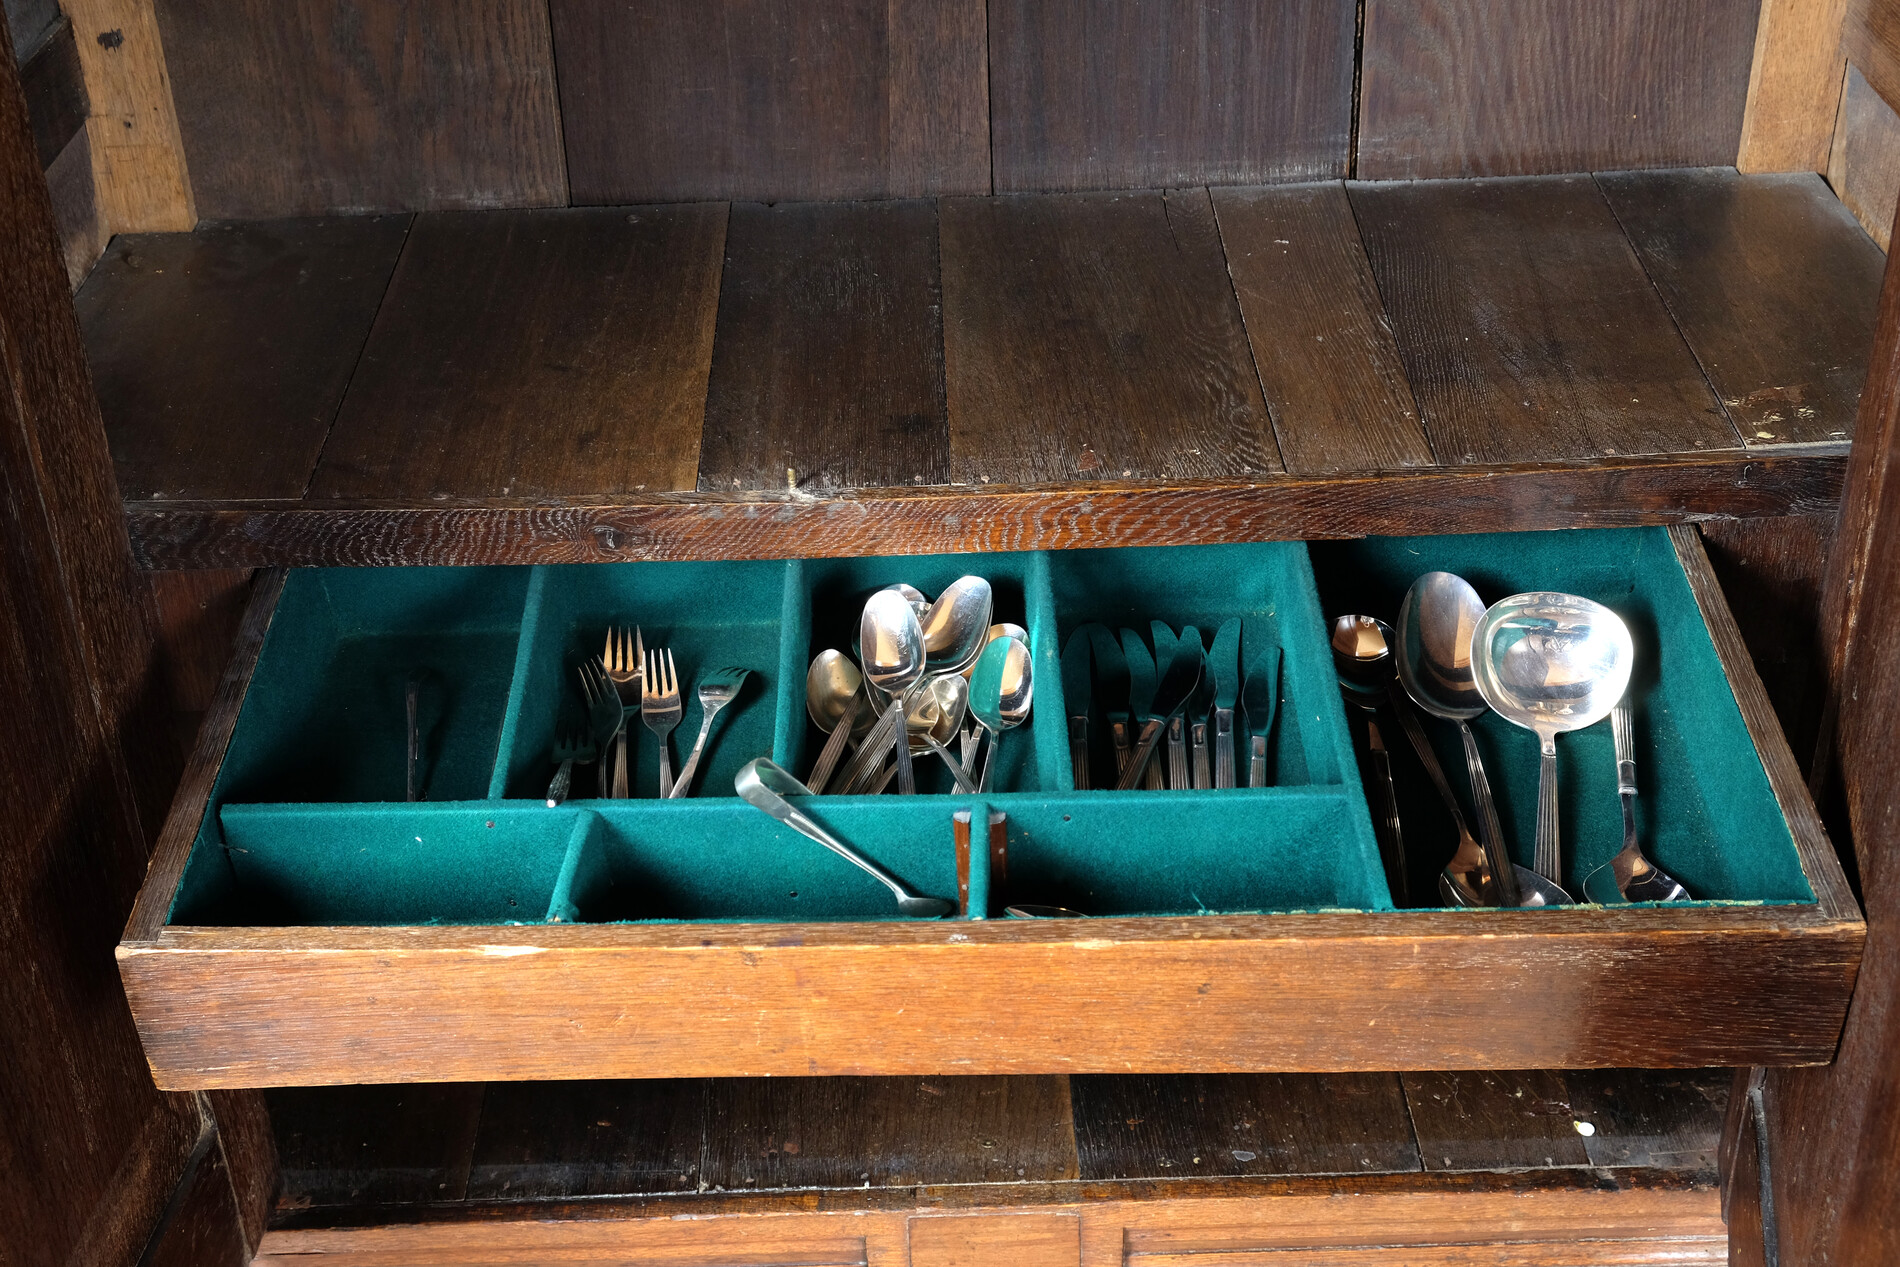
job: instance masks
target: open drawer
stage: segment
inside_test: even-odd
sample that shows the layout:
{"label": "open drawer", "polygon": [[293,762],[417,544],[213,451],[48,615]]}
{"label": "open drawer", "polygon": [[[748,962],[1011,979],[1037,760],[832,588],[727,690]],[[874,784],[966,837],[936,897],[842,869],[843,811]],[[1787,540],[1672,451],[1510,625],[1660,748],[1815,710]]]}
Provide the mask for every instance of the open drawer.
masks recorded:
{"label": "open drawer", "polygon": [[[1857,969],[1865,927],[1692,529],[832,560],[437,569],[326,569],[270,576],[257,599],[117,954],[154,1076],[167,1088],[405,1081],[758,1075],[1408,1069],[1815,1063],[1832,1057]],[[1395,908],[1382,870],[1325,641],[1325,616],[1348,609],[1390,614],[1412,576],[1441,566],[1467,574],[1488,601],[1523,588],[1567,588],[1610,604],[1630,620],[1644,668],[1636,679],[1644,843],[1702,902],[1510,911]],[[809,807],[839,834],[926,893],[952,897],[960,884],[952,816],[999,824],[968,867],[969,919],[904,919],[865,875],[732,796],[733,773],[756,755],[804,772],[821,737],[804,716],[804,666],[817,648],[843,647],[864,594],[901,579],[932,593],[966,570],[992,579],[998,618],[1028,629],[1038,684],[1031,722],[1004,739],[993,794],[946,795],[931,761],[919,797],[827,797]],[[1079,623],[1213,627],[1241,617],[1244,647],[1282,648],[1268,787],[1201,792],[1073,792],[1058,651]],[[693,799],[597,800],[589,770],[561,808],[543,803],[556,733],[580,721],[571,668],[614,618],[675,649],[682,682],[723,663],[756,670],[715,734]],[[1608,735],[1585,731],[1561,741],[1572,889],[1621,842]],[[1479,728],[1519,860],[1528,863],[1537,774],[1529,736]],[[1417,893],[1451,850],[1440,821],[1408,817]],[[418,683],[422,801],[405,801],[405,688]],[[1086,920],[996,920],[1005,902],[1061,904]],[[654,781],[652,737],[635,727],[635,771]],[[690,696],[673,751],[682,758],[699,726]]]}

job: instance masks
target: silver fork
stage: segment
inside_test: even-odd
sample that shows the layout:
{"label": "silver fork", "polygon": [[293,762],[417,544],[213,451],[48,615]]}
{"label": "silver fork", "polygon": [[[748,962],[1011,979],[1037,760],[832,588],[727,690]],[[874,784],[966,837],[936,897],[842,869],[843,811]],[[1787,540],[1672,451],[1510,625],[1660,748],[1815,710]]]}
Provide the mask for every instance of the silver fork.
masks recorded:
{"label": "silver fork", "polygon": [[585,731],[568,731],[557,741],[553,750],[553,759],[559,763],[559,768],[549,787],[546,800],[549,807],[558,807],[567,799],[570,790],[572,771],[575,764],[593,762],[596,757],[596,746]]}
{"label": "silver fork", "polygon": [[623,729],[625,710],[599,658],[595,657],[583,662],[578,669],[584,696],[589,704],[589,724],[600,759],[597,766],[598,796],[604,799],[608,796],[608,762],[605,756],[608,746]]}
{"label": "silver fork", "polygon": [[661,798],[670,798],[674,785],[668,746],[668,736],[679,723],[683,712],[674,662],[670,649],[659,649],[647,655],[642,679],[640,708],[642,719],[659,740],[659,793]]}
{"label": "silver fork", "polygon": [[618,800],[630,797],[625,713],[638,710],[641,704],[644,663],[643,636],[638,626],[630,632],[623,627],[616,628],[609,626],[602,660],[608,679],[612,682],[623,709],[623,720],[615,739],[615,755],[612,796]]}
{"label": "silver fork", "polygon": [[714,670],[700,681],[697,692],[702,714],[702,723],[696,742],[669,796],[676,798],[687,796],[717,713],[736,698],[750,670],[739,667],[727,667]]}

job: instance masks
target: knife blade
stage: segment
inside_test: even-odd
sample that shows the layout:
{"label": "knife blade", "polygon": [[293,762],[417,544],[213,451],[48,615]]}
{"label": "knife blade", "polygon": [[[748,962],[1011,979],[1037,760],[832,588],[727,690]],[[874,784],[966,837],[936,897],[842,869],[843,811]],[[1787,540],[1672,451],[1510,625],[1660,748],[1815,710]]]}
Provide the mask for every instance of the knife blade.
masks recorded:
{"label": "knife blade", "polygon": [[1098,711],[1109,728],[1111,741],[1115,754],[1117,778],[1125,767],[1132,752],[1129,737],[1129,666],[1121,645],[1114,632],[1099,624],[1087,625],[1093,651],[1095,696]]}
{"label": "knife blade", "polygon": [[1091,680],[1091,638],[1085,626],[1072,633],[1063,649],[1061,657],[1061,683],[1067,716],[1074,791],[1090,790],[1088,727]]}
{"label": "knife blade", "polygon": [[1230,618],[1218,628],[1209,657],[1208,670],[1213,676],[1214,706],[1213,722],[1214,766],[1213,787],[1232,788],[1235,784],[1234,713],[1241,687],[1239,661],[1241,622],[1239,618]]}
{"label": "knife blade", "polygon": [[[1165,676],[1167,667],[1171,666],[1178,641],[1169,626],[1157,619],[1151,622],[1151,638],[1158,675]],[[1168,743],[1168,760],[1165,777],[1161,762],[1157,762],[1148,769],[1146,786],[1154,790],[1174,786],[1172,779],[1176,738],[1172,731],[1172,722],[1168,721],[1169,731],[1163,735]],[[1181,763],[1185,771],[1185,745],[1182,741]]]}
{"label": "knife blade", "polygon": [[1199,682],[1202,657],[1176,653],[1154,695],[1150,707],[1150,715],[1143,721],[1141,740],[1128,768],[1117,783],[1117,790],[1129,790],[1151,766],[1153,756],[1168,721],[1179,717],[1188,705]]}
{"label": "knife blade", "polygon": [[1278,683],[1282,653],[1279,645],[1272,645],[1256,656],[1247,673],[1242,691],[1242,703],[1249,740],[1249,787],[1267,787],[1266,757],[1268,741],[1272,728],[1278,693]]}
{"label": "knife blade", "polygon": [[1188,707],[1185,722],[1191,782],[1185,785],[1198,789],[1210,788],[1212,784],[1209,757],[1207,718],[1212,705],[1214,689],[1207,665],[1205,644],[1197,627],[1188,625],[1182,629],[1178,647],[1190,649],[1200,657],[1202,663],[1199,683]]}

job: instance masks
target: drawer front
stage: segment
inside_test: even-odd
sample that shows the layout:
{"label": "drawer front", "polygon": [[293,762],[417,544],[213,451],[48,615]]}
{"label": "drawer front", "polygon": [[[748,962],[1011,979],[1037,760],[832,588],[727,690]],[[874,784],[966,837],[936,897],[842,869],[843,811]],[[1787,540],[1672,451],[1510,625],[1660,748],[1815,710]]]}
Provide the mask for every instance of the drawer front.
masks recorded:
{"label": "drawer front", "polygon": [[[1634,531],[756,563],[306,571],[264,588],[118,954],[126,987],[160,1085],[194,1087],[374,1081],[653,1076],[1779,1064],[1827,1060],[1838,1035],[1865,930],[1692,531]],[[1703,901],[1657,906],[1465,911],[1396,908],[1379,855],[1325,641],[1325,617],[1353,610],[1390,616],[1411,577],[1437,567],[1466,574],[1488,601],[1525,588],[1564,588],[1610,604],[1633,626],[1644,842]],[[818,648],[848,648],[864,595],[902,579],[932,594],[966,571],[991,579],[999,619],[1028,630],[1037,690],[1029,724],[1002,739],[993,793],[960,797],[930,760],[918,797],[826,797],[810,806],[832,828],[923,893],[968,896],[969,919],[909,920],[865,874],[735,798],[732,775],[755,755],[804,771],[824,737],[805,717],[804,666]],[[1268,787],[1213,791],[1075,792],[1059,651],[1081,624],[1144,628],[1151,617],[1173,629],[1241,620],[1243,664],[1268,647],[1281,654]],[[563,807],[543,803],[556,733],[581,721],[572,667],[618,619],[675,650],[682,683],[728,662],[754,670],[746,692],[721,718],[695,798],[656,801],[656,741],[634,726],[635,800],[599,800],[586,772]],[[1562,740],[1566,877],[1574,891],[1622,842],[1607,724]],[[1535,816],[1535,740],[1490,718],[1478,727],[1513,848],[1528,864]],[[1453,840],[1415,771],[1398,762],[1414,893],[1428,894]],[[1005,822],[995,867],[981,849],[959,877],[952,816]],[[415,684],[424,800],[405,802],[406,693]],[[1010,902],[1069,906],[1085,920],[996,920]],[[691,699],[674,742],[676,767],[699,727]],[[1463,768],[1453,732],[1432,734],[1448,767]],[[1111,762],[1098,720],[1093,766]]]}

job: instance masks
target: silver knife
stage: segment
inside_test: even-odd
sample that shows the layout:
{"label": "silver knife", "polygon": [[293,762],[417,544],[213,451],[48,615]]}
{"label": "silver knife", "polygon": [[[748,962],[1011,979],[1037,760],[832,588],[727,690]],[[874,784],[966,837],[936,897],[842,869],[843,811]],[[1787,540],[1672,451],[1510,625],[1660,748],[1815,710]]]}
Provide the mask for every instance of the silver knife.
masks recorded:
{"label": "silver knife", "polygon": [[1239,660],[1241,620],[1234,618],[1223,623],[1217,630],[1209,658],[1209,671],[1212,675],[1214,700],[1213,721],[1214,766],[1213,786],[1217,788],[1235,787],[1234,715],[1241,687]]}

